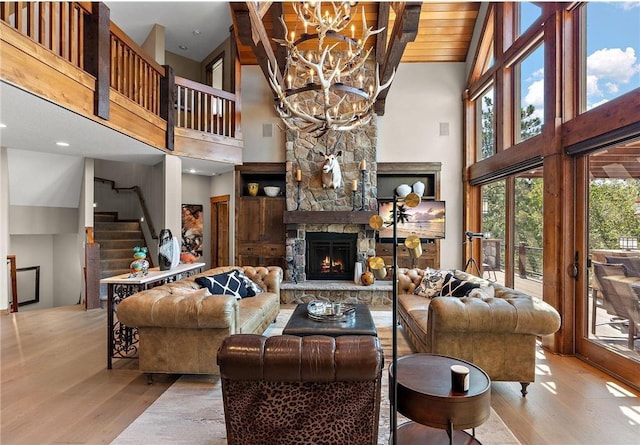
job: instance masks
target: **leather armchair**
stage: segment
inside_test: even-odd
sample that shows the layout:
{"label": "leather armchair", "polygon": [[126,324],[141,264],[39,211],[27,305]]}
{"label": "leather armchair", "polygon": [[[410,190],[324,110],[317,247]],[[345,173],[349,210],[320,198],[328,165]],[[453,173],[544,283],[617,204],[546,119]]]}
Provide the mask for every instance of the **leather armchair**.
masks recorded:
{"label": "leather armchair", "polygon": [[343,445],[377,445],[383,354],[378,338],[373,336],[343,336],[335,338],[324,336],[301,337],[286,335],[267,337],[251,334],[239,334],[225,337],[218,351],[217,357],[221,377],[228,445],[302,445],[306,444]]}

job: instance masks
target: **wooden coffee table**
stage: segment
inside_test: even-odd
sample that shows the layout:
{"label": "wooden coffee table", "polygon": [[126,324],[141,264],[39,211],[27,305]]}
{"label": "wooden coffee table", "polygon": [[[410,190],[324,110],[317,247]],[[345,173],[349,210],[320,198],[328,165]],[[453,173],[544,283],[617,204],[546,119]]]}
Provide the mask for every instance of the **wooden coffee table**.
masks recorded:
{"label": "wooden coffee table", "polygon": [[367,304],[354,304],[355,308],[355,315],[346,319],[345,321],[318,321],[310,319],[307,312],[307,303],[297,305],[289,320],[283,330],[283,334],[300,336],[319,335],[324,335],[335,337],[345,335],[368,335],[377,336],[377,331]]}
{"label": "wooden coffee table", "polygon": [[[397,359],[398,376],[397,385],[397,411],[413,421],[398,426],[396,443],[404,445],[423,444],[481,444],[474,436],[463,429],[473,429],[486,421],[490,414],[490,394],[491,382],[487,374],[480,368],[468,362],[447,356],[428,354],[414,354]],[[449,368],[453,365],[462,365],[469,368],[469,390],[465,392],[453,392],[451,385],[451,373]],[[389,382],[393,380],[394,370],[392,365],[389,370]]]}

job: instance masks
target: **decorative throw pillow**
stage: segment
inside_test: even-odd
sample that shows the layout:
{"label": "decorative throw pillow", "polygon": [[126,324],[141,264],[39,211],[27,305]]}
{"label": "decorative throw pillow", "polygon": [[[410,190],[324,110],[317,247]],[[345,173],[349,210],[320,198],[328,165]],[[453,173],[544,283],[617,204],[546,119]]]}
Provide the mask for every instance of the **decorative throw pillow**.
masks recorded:
{"label": "decorative throw pillow", "polygon": [[471,289],[468,294],[469,297],[486,298],[493,298],[495,295],[495,290],[493,286],[479,286],[481,287],[475,289]]}
{"label": "decorative throw pillow", "polygon": [[461,280],[457,279],[452,274],[448,273],[445,277],[444,280],[440,295],[443,296],[449,296],[462,297],[466,296],[472,289],[479,288],[481,284]]}
{"label": "decorative throw pillow", "polygon": [[443,274],[439,270],[428,268],[426,268],[423,277],[420,284],[416,288],[414,291],[415,295],[431,298],[439,295],[443,284],[444,278]]}
{"label": "decorative throw pillow", "polygon": [[207,288],[214,295],[230,295],[234,296],[238,299],[245,297],[248,295],[247,289],[242,279],[238,277],[235,270],[233,271],[227,272],[210,276],[200,277],[196,278],[195,281],[202,286]]}
{"label": "decorative throw pillow", "polygon": [[247,290],[247,297],[252,297],[258,295],[264,291],[259,285],[252,280],[243,272],[239,270],[236,270],[236,276],[242,280]]}

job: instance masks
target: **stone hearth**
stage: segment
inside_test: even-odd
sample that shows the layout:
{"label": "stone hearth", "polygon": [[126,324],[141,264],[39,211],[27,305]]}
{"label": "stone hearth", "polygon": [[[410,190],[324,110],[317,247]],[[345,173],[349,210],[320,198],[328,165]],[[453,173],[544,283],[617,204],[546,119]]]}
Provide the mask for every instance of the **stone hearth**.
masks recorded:
{"label": "stone hearth", "polygon": [[307,303],[312,300],[320,300],[355,304],[356,303],[366,304],[372,306],[392,306],[392,285],[391,281],[383,281],[379,280],[369,286],[358,285],[350,281],[336,281],[310,280],[303,282],[296,283],[290,282],[283,282],[280,287],[281,303],[286,304],[294,304]]}

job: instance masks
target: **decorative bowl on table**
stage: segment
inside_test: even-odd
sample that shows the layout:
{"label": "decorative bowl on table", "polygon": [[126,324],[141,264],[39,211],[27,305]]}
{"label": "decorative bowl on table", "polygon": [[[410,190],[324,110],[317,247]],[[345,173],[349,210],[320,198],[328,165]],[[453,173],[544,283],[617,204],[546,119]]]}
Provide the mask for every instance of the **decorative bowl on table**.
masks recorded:
{"label": "decorative bowl on table", "polygon": [[307,310],[309,318],[316,321],[321,321],[325,322],[330,321],[343,321],[355,315],[355,306],[350,304],[338,303],[327,301],[313,300],[307,304]]}
{"label": "decorative bowl on table", "polygon": [[280,187],[270,186],[265,186],[264,189],[265,194],[270,197],[274,197],[278,195],[280,191]]}

